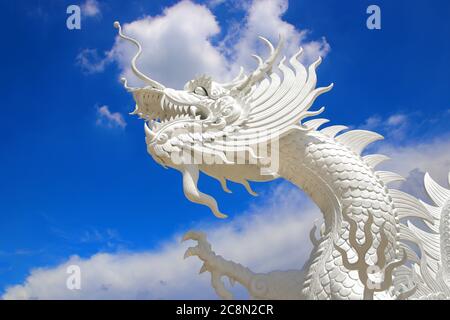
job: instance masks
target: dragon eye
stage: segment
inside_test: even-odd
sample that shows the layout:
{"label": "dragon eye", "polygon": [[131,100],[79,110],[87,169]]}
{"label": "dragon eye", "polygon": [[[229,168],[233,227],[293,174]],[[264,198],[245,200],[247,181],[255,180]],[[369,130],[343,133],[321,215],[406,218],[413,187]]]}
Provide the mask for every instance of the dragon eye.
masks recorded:
{"label": "dragon eye", "polygon": [[209,95],[208,94],[205,88],[201,87],[196,87],[194,91],[194,93],[200,95],[205,96]]}

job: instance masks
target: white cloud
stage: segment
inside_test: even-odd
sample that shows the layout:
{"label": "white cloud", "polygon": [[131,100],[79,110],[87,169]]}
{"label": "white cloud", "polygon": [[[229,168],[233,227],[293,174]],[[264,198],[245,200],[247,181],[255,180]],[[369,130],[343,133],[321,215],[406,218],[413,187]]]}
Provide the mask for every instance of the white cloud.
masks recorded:
{"label": "white cloud", "polygon": [[405,124],[408,121],[408,117],[404,114],[396,114],[389,116],[387,120],[387,124],[390,126],[396,126]]}
{"label": "white cloud", "polygon": [[[170,86],[181,87],[197,73],[210,73],[215,76],[226,73],[227,62],[215,46],[210,43],[211,38],[219,34],[220,28],[214,15],[206,6],[195,4],[189,1],[182,1],[171,7],[165,8],[162,15],[153,17],[146,17],[123,26],[125,33],[138,39],[143,44],[143,53],[141,58],[138,62],[139,67],[148,75],[158,81]],[[133,81],[134,77],[130,71],[130,62],[136,51],[135,47],[118,38],[110,54],[112,59],[116,60],[128,79]]]}
{"label": "white cloud", "polygon": [[100,5],[97,0],[86,0],[81,6],[81,11],[84,16],[89,17],[97,17],[101,15]]}
{"label": "white cloud", "polygon": [[109,59],[101,57],[97,49],[84,49],[76,56],[76,64],[81,68],[83,72],[87,74],[91,74],[103,72],[106,66],[110,61]]}
{"label": "white cloud", "polygon": [[384,118],[378,115],[374,115],[366,119],[364,123],[360,128],[362,129],[378,131],[386,135],[387,138],[397,140],[395,141],[400,141],[406,138],[408,131],[410,128],[410,119],[412,115],[401,113],[396,113]]}
{"label": "white cloud", "polygon": [[[125,252],[113,254],[100,253],[86,259],[74,256],[64,263],[56,267],[34,269],[23,284],[7,288],[3,298],[8,299],[175,299],[204,299],[217,298],[209,283],[210,279],[208,273],[197,275],[202,262],[194,257],[183,261],[184,250],[194,242],[180,244],[181,235],[175,235],[172,239],[161,245],[159,249],[153,251],[137,253],[129,253]],[[218,222],[211,226],[199,226],[201,230],[206,231],[215,251],[226,258],[242,263],[257,272],[264,272],[276,270],[300,269],[308,255],[311,248],[308,235],[314,219],[319,217],[317,210],[299,191],[286,183],[282,183],[272,193],[264,196],[269,200],[227,223]],[[81,267],[81,291],[73,291],[66,289],[67,267],[74,264]],[[234,288],[233,291],[239,296],[245,297],[242,289]]]}
{"label": "white cloud", "polygon": [[113,229],[108,228],[104,230],[99,229],[91,227],[84,230],[79,234],[77,236],[76,240],[82,243],[94,243],[99,245],[100,251],[107,247],[108,251],[115,250],[122,248],[128,244],[127,242],[122,239],[117,231]]}
{"label": "white cloud", "polygon": [[221,5],[225,3],[226,0],[211,0],[207,1],[207,6],[211,8],[214,8]]}
{"label": "white cloud", "polygon": [[443,186],[447,186],[447,178],[450,171],[450,135],[435,138],[430,141],[418,143],[414,141],[406,145],[400,146],[382,142],[375,152],[387,155],[392,159],[379,167],[381,169],[391,170],[403,176],[408,180],[400,187],[403,189],[416,196],[420,196],[423,200],[429,200],[425,196],[423,185],[423,174],[428,171],[432,177]]}
{"label": "white cloud", "polygon": [[382,122],[382,118],[378,115],[373,115],[366,119],[364,123],[361,127],[363,129],[369,130],[373,130],[379,127]]}
{"label": "white cloud", "polygon": [[108,106],[104,105],[97,109],[97,117],[96,124],[100,126],[104,126],[110,128],[125,128],[127,124],[122,115],[118,112],[112,112],[110,111]]}
{"label": "white cloud", "polygon": [[368,148],[370,153],[378,153],[388,155],[392,160],[384,163],[376,168],[382,170],[389,170],[397,173],[405,177],[406,181],[399,183],[394,183],[390,186],[398,188],[415,196],[427,201],[429,200],[423,185],[423,179],[425,172],[429,172],[435,180],[439,182],[443,185],[447,185],[447,177],[450,170],[450,135],[445,135],[439,136],[427,141],[419,141],[409,138],[418,134],[423,134],[423,127],[436,126],[436,123],[446,123],[445,114],[439,119],[429,119],[425,118],[419,113],[403,114],[405,113],[396,113],[386,117],[382,117],[378,115],[374,115],[368,118],[360,128],[380,132],[387,138],[385,142],[381,142]]}
{"label": "white cloud", "polygon": [[261,54],[261,43],[258,39],[258,36],[264,36],[276,44],[280,35],[285,39],[284,54],[289,57],[297,52],[301,46],[304,49],[303,58],[304,63],[309,63],[321,56],[325,56],[331,48],[324,38],[317,41],[307,41],[309,30],[299,30],[293,25],[281,19],[288,9],[288,1],[284,0],[261,0],[251,2],[247,9],[247,13],[244,24],[237,22],[238,26],[225,42],[226,47],[236,39],[238,39],[233,48],[234,53],[236,60],[234,68],[240,65],[249,68],[253,67],[255,63],[250,54],[257,53]]}
{"label": "white cloud", "polygon": [[[283,34],[286,40],[285,54],[290,55],[297,51],[301,45],[304,49],[304,58],[307,63],[321,55],[325,56],[329,50],[329,46],[324,38],[317,41],[308,41],[306,36],[310,33],[306,30],[299,30],[293,25],[281,19],[289,6],[286,0],[265,0],[249,2],[239,5],[239,10],[245,10],[245,17],[243,21],[228,22],[229,25],[224,35],[213,12],[205,5],[196,4],[188,0],[185,0],[165,9],[160,16],[149,16],[123,25],[124,32],[139,40],[143,46],[143,54],[138,63],[139,67],[151,77],[167,86],[180,88],[189,80],[199,74],[209,74],[219,81],[225,80],[235,76],[239,66],[243,66],[250,72],[255,66],[255,61],[250,56],[255,53],[265,56],[268,52],[257,38],[261,34],[275,43],[278,41],[278,34]],[[130,62],[136,50],[132,45],[117,38],[114,46],[106,56],[102,65],[98,69],[100,72],[106,63],[113,61],[117,62],[124,76],[128,78],[133,85],[141,85],[130,72]],[[221,2],[213,1],[209,6],[217,5]],[[99,62],[90,64],[95,66]]]}

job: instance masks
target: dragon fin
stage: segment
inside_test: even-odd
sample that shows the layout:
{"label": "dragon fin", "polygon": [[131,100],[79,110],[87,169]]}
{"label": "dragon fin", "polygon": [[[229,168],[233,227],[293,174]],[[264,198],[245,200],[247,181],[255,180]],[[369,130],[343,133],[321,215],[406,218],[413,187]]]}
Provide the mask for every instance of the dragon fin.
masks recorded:
{"label": "dragon fin", "polygon": [[[440,247],[439,240],[439,234],[430,233],[420,229],[413,224],[409,220],[407,223],[408,227],[415,236],[421,241],[422,245],[428,256],[432,257],[435,260],[440,260],[441,256],[439,248]],[[436,271],[438,270],[433,270]]]}
{"label": "dragon fin", "polygon": [[348,129],[348,127],[343,125],[333,125],[335,126],[330,126],[325,128],[320,131],[321,132],[326,135],[330,137],[330,138],[334,138],[337,134],[346,129]]}
{"label": "dragon fin", "polygon": [[392,198],[395,206],[397,210],[398,218],[400,219],[408,217],[416,217],[433,223],[433,217],[428,213],[426,209],[419,200],[412,196],[404,192],[394,189],[389,189],[389,194]]}
{"label": "dragon fin", "polygon": [[446,201],[450,199],[450,190],[445,189],[433,180],[428,173],[426,173],[424,179],[425,188],[427,192],[430,197],[438,206],[442,206],[444,205]]}
{"label": "dragon fin", "polygon": [[379,179],[383,181],[386,184],[397,181],[404,181],[405,179],[405,178],[393,172],[387,171],[378,171],[376,172],[375,172]]}
{"label": "dragon fin", "polygon": [[427,210],[435,219],[439,220],[441,215],[441,208],[439,207],[433,206],[426,203],[420,200],[421,203]]}
{"label": "dragon fin", "polygon": [[420,263],[420,259],[415,251],[410,248],[410,247],[403,243],[400,243],[400,248],[403,249],[407,256],[407,259],[413,262]]}
{"label": "dragon fin", "polygon": [[321,126],[326,123],[330,121],[327,119],[321,118],[317,118],[319,119],[314,119],[304,122],[306,123],[302,124],[310,130],[316,130]]}
{"label": "dragon fin", "polygon": [[365,130],[352,130],[339,135],[336,139],[339,143],[343,144],[350,148],[352,151],[359,155],[363,152],[362,151],[371,143],[383,139],[383,136],[377,133]]}
{"label": "dragon fin", "polygon": [[363,161],[369,166],[373,168],[374,168],[383,162],[390,159],[390,158],[384,155],[378,154],[372,154],[363,157]]}

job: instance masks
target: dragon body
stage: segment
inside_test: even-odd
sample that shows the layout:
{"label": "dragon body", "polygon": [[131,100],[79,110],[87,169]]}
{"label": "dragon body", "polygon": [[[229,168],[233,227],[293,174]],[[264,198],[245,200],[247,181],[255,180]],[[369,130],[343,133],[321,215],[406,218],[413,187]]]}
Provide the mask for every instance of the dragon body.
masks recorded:
{"label": "dragon body", "polygon": [[[227,83],[218,83],[203,75],[188,82],[183,90],[170,89],[140,72],[136,66],[136,61],[142,50],[137,41],[123,34],[120,24],[116,23],[120,37],[130,41],[139,48],[132,62],[132,71],[147,84],[142,88],[130,88],[124,79],[125,88],[132,93],[136,103],[136,109],[133,113],[145,120],[146,141],[149,154],[160,164],[180,171],[183,176],[183,190],[188,200],[208,206],[217,217],[224,218],[214,198],[198,190],[197,183],[201,172],[219,180],[227,193],[226,180],[241,183],[253,194],[248,181],[269,181],[280,177],[290,181],[311,197],[323,214],[323,223],[319,229],[315,225],[310,234],[314,247],[310,257],[302,270],[276,271],[265,274],[253,272],[240,264],[227,260],[214,252],[204,233],[191,231],[185,235],[184,240],[196,240],[197,245],[188,249],[185,256],[198,256],[204,263],[200,272],[210,271],[213,286],[221,298],[233,298],[222,282],[223,275],[242,284],[253,298],[262,299],[408,299],[445,298],[450,297],[450,191],[440,186],[426,174],[425,187],[435,205],[425,203],[408,194],[388,187],[389,183],[403,179],[395,173],[376,170],[376,166],[388,158],[382,155],[362,155],[367,145],[382,138],[378,133],[362,130],[345,131],[347,127],[338,125],[321,128],[328,120],[314,117],[324,110],[309,111],[317,97],[333,87],[316,88],[316,68],[320,63],[320,59],[306,69],[298,60],[301,50],[287,62],[285,57],[274,67],[282,48],[282,39],[276,49],[266,38],[261,38],[271,53],[265,61],[257,55],[258,66],[254,72],[245,75],[243,71],[233,80]],[[424,228],[416,227],[418,221]]]}
{"label": "dragon body", "polygon": [[[306,296],[322,299],[331,298],[339,298],[361,299],[364,295],[365,286],[361,281],[357,268],[345,268],[343,261],[343,255],[351,263],[360,264],[362,269],[364,263],[376,266],[382,256],[389,264],[401,259],[398,242],[398,235],[395,206],[384,184],[372,167],[361,158],[357,145],[347,145],[324,133],[314,131],[305,135],[288,136],[282,140],[280,150],[291,150],[287,153],[280,151],[280,174],[295,184],[307,193],[323,212],[324,224],[320,239],[313,241],[315,246],[309,264],[309,269],[306,274],[304,292]],[[366,132],[349,132],[368,141],[378,137]],[[375,292],[366,292],[366,297],[373,296]],[[365,245],[368,248],[356,249],[361,245]],[[365,229],[370,229],[370,239]],[[378,271],[380,277],[384,264]],[[382,244],[382,236],[388,239]],[[350,222],[356,227],[351,230]],[[349,238],[354,237],[354,244]],[[370,281],[366,277],[365,282]]]}

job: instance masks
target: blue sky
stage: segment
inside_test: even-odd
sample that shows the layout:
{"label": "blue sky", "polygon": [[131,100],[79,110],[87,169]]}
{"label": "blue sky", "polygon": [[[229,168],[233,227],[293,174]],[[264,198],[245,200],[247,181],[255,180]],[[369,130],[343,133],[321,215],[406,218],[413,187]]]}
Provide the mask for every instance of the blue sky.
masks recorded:
{"label": "blue sky", "polygon": [[[142,122],[127,114],[135,108],[131,96],[124,91],[118,79],[123,71],[122,61],[114,55],[108,56],[115,44],[116,30],[112,27],[114,19],[127,23],[163,14],[164,9],[173,7],[178,1],[90,1],[97,11],[84,7],[81,30],[67,30],[66,25],[66,9],[73,1],[1,1],[0,13],[4,28],[0,88],[1,121],[0,132],[1,149],[0,162],[0,290],[4,291],[8,286],[22,283],[34,268],[58,266],[74,254],[86,259],[97,253],[138,252],[157,250],[162,242],[198,224],[216,225],[228,223],[216,220],[207,208],[190,203],[183,196],[179,172],[161,169],[146,153]],[[316,106],[327,106],[325,116],[335,124],[344,124],[381,131],[389,142],[389,150],[410,150],[448,137],[450,116],[450,4],[447,0],[383,1],[300,0],[291,2],[279,19],[296,30],[310,30],[300,42],[307,44],[314,40],[330,48],[320,49],[326,56],[319,70],[319,85],[335,84],[334,90],[317,100]],[[235,1],[196,1],[214,17],[220,29],[207,36],[216,50],[226,37],[230,46],[240,42],[245,30],[232,37],[236,24],[244,27],[253,5],[249,0],[244,6]],[[239,185],[232,185],[233,195],[224,194],[217,182],[205,178],[200,180],[200,188],[215,196],[224,212],[233,217],[250,210],[252,202],[264,206],[265,202],[250,196]],[[371,4],[380,5],[382,15],[382,30],[366,29],[366,7]],[[268,195],[281,184],[277,182],[255,185],[254,190]],[[240,53],[233,52],[222,55],[230,65]],[[184,52],[176,52],[177,64],[186,64]],[[184,74],[195,71],[215,74],[217,70],[184,70]],[[448,160],[441,171],[450,171]],[[284,5],[286,1],[267,1]],[[174,72],[167,78],[178,79]]]}

